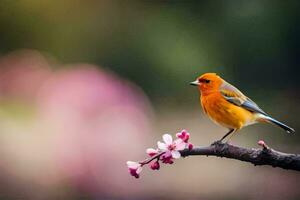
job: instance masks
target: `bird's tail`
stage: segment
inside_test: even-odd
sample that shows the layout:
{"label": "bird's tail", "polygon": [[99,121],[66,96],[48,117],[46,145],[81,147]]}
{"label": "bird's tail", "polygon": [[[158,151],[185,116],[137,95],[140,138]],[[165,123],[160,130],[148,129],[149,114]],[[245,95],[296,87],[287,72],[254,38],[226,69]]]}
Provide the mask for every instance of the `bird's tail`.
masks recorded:
{"label": "bird's tail", "polygon": [[266,122],[274,124],[285,130],[288,133],[295,133],[295,130],[292,128],[277,120],[269,116],[263,115],[261,114],[259,117],[258,121]]}

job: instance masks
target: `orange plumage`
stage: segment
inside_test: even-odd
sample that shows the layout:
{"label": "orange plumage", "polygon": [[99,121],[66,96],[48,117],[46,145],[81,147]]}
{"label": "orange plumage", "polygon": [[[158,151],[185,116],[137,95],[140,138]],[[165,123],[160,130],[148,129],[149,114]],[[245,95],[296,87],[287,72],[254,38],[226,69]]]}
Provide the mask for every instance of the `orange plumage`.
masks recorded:
{"label": "orange plumage", "polygon": [[220,142],[221,141],[231,134],[239,130],[245,126],[260,122],[269,122],[274,124],[282,128],[286,131],[290,133],[296,132],[293,129],[282,123],[274,119],[267,114],[254,102],[233,86],[214,73],[206,73],[199,77],[193,82],[190,84],[198,86],[199,90],[201,94],[200,99],[201,105],[204,111],[209,117],[213,121],[218,124],[229,129],[229,132],[221,138]]}

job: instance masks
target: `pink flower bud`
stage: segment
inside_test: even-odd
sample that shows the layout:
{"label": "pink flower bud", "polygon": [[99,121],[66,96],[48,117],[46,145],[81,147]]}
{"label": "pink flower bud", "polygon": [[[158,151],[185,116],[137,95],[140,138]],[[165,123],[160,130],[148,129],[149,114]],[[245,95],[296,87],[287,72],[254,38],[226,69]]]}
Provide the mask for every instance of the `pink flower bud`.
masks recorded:
{"label": "pink flower bud", "polygon": [[158,161],[154,162],[150,165],[150,167],[153,171],[154,170],[159,170],[160,169],[160,165]]}
{"label": "pink flower bud", "polygon": [[188,142],[190,135],[186,130],[182,130],[181,132],[176,134],[176,137],[182,139],[186,144]]}
{"label": "pink flower bud", "polygon": [[129,171],[130,175],[136,177],[134,178],[139,178],[139,174],[137,173],[137,169],[129,168]]}
{"label": "pink flower bud", "polygon": [[168,154],[168,155],[165,154],[161,156],[161,159],[163,163],[168,164],[173,164],[174,163],[173,159],[172,154]]}
{"label": "pink flower bud", "polygon": [[151,157],[152,157],[159,153],[159,151],[157,149],[149,148],[146,150],[146,153]]}
{"label": "pink flower bud", "polygon": [[168,164],[173,164],[174,162],[171,157],[168,161],[167,159],[165,163]]}
{"label": "pink flower bud", "polygon": [[263,140],[259,140],[258,142],[258,146],[259,145],[263,147],[265,147],[266,144],[265,143]]}
{"label": "pink flower bud", "polygon": [[139,175],[142,170],[142,165],[140,163],[131,161],[127,161],[127,165],[130,175],[136,177],[134,178],[139,178]]}
{"label": "pink flower bud", "polygon": [[193,149],[193,144],[189,143],[188,145],[188,149],[191,150]]}

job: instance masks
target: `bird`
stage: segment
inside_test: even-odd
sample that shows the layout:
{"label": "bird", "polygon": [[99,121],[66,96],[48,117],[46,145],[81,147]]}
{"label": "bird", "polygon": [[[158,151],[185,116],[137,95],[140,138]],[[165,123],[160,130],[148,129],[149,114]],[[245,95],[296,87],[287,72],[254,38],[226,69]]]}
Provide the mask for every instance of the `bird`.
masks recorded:
{"label": "bird", "polygon": [[273,118],[260,108],[257,104],[235,87],[223,79],[215,73],[205,73],[197,78],[197,79],[189,84],[197,86],[200,93],[200,103],[204,112],[211,120],[220,125],[228,129],[228,132],[219,140],[216,142],[222,142],[226,137],[230,136],[227,141],[228,142],[233,135],[238,131],[244,127],[250,125],[257,123],[269,123],[274,124],[286,131],[288,133],[293,133],[296,131],[294,129],[277,120]]}

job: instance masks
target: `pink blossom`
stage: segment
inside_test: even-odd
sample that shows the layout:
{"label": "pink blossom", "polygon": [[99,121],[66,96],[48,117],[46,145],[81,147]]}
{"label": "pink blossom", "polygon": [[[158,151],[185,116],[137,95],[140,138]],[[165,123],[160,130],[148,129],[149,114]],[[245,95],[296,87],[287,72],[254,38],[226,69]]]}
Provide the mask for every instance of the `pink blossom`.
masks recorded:
{"label": "pink blossom", "polygon": [[129,173],[136,178],[139,178],[139,174],[141,173],[142,169],[142,165],[140,163],[131,161],[127,161],[127,165],[129,170]]}
{"label": "pink blossom", "polygon": [[159,153],[158,149],[148,148],[146,151],[147,154],[151,157],[152,157]]}
{"label": "pink blossom", "polygon": [[269,148],[266,143],[262,140],[259,140],[258,143],[258,145],[262,146],[264,148],[268,149]]}
{"label": "pink blossom", "polygon": [[259,140],[258,143],[258,145],[263,146],[265,145],[265,142],[263,140]]}
{"label": "pink blossom", "polygon": [[154,162],[150,165],[150,168],[153,170],[159,170],[160,169],[160,165],[158,161],[156,161]]}
{"label": "pink blossom", "polygon": [[139,162],[135,162],[129,161],[127,163],[129,170],[130,174],[135,177],[138,178],[143,166],[149,164],[149,167],[153,170],[159,170],[160,168],[160,162],[164,163],[165,164],[172,164],[174,163],[174,159],[177,159],[181,157],[181,155],[180,151],[185,150],[183,149],[188,148],[190,150],[194,149],[192,144],[188,142],[190,135],[187,131],[183,130],[181,132],[176,134],[177,139],[173,140],[172,136],[168,134],[165,134],[161,137],[163,138],[163,142],[159,141],[157,143],[158,147],[157,149],[151,148],[147,148],[146,153],[151,157]]}
{"label": "pink blossom", "polygon": [[184,149],[186,147],[186,143],[181,139],[176,139],[174,142],[172,136],[168,134],[164,134],[163,137],[163,139],[164,143],[159,141],[158,142],[157,144],[159,149],[166,152],[165,154],[171,153],[172,158],[177,159],[181,157],[181,155],[179,151]]}
{"label": "pink blossom", "polygon": [[165,164],[173,164],[174,163],[172,155],[170,152],[171,151],[168,151],[162,155],[161,158],[162,162]]}
{"label": "pink blossom", "polygon": [[186,143],[188,143],[189,137],[190,139],[190,135],[186,130],[182,130],[182,131],[176,134],[176,137],[181,139]]}

